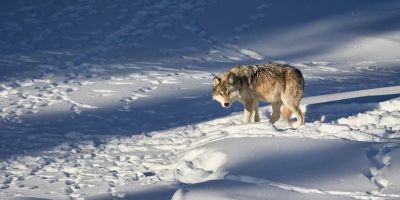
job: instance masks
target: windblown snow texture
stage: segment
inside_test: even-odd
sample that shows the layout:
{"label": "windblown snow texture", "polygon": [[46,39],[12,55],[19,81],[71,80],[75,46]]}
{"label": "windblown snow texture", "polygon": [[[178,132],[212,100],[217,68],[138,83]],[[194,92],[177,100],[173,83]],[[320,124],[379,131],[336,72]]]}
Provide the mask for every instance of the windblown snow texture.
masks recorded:
{"label": "windblown snow texture", "polygon": [[[1,2],[0,11],[0,199],[217,199],[400,199],[400,58],[399,1],[343,1],[276,1],[187,0],[95,1],[16,0]],[[304,74],[306,85],[301,107],[306,117],[306,125],[294,130],[286,121],[270,124],[271,106],[262,103],[262,118],[260,123],[242,124],[242,106],[238,103],[226,110],[211,100],[212,77],[238,64],[266,63],[270,62],[287,63],[299,68]]]}

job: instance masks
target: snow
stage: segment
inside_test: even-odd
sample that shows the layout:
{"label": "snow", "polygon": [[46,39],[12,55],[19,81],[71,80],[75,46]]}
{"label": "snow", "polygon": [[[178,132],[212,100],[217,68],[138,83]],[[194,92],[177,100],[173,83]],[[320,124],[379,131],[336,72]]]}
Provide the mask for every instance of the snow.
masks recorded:
{"label": "snow", "polygon": [[[0,199],[280,199],[400,199],[400,49],[398,24],[400,3],[395,1],[309,1],[305,2],[201,0],[191,1],[131,1],[105,2],[89,1],[61,2],[48,0],[37,2],[21,0],[4,2],[0,8],[0,180]],[[287,63],[295,66],[303,72],[306,85],[301,107],[306,117],[306,124],[295,130],[285,120],[270,124],[271,105],[262,104],[261,123],[242,124],[242,107],[238,102],[226,110],[211,99],[212,77],[234,65],[270,62]]]}

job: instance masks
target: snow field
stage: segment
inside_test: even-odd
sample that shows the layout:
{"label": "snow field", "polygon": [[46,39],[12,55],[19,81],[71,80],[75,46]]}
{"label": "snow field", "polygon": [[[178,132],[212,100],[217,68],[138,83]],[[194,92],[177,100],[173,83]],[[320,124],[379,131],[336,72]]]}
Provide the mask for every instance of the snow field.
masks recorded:
{"label": "snow field", "polygon": [[[190,0],[186,1],[155,0],[106,2],[88,1],[65,2],[49,1],[34,2],[21,0],[4,2],[0,8],[0,177],[0,199],[48,198],[53,199],[310,199],[399,199],[400,177],[399,133],[400,99],[395,99],[400,93],[398,12],[400,4],[394,1],[333,1],[329,2],[239,1]],[[241,124],[241,107],[235,103],[230,110],[224,110],[211,101],[210,93],[213,74],[222,72],[233,65],[276,62],[294,65],[302,71],[306,80],[306,96],[302,101],[307,123],[299,129],[293,129],[283,120],[273,125],[268,122],[271,114],[270,106],[265,107],[261,123]]]}
{"label": "snow field", "polygon": [[[389,154],[393,151],[398,152],[400,133],[398,128],[400,106],[400,99],[380,103],[376,110],[345,118],[340,118],[334,123],[325,123],[319,122],[307,123],[299,129],[292,129],[283,122],[278,123],[281,127],[271,125],[263,119],[263,123],[241,124],[239,114],[207,122],[144,135],[111,138],[103,144],[97,145],[93,141],[84,139],[84,134],[79,132],[71,132],[67,136],[85,140],[78,143],[65,143],[43,154],[36,156],[15,157],[2,162],[2,194],[7,196],[12,194],[16,195],[20,194],[29,195],[30,191],[41,188],[43,192],[40,196],[45,197],[50,194],[54,197],[61,197],[66,195],[72,198],[88,197],[86,191],[92,187],[103,188],[104,193],[109,192],[113,196],[123,195],[118,192],[118,187],[138,181],[144,184],[154,184],[161,181],[168,181],[194,184],[210,180],[224,180],[226,173],[229,180],[248,182],[246,178],[236,178],[224,169],[224,165],[235,157],[223,151],[207,147],[207,145],[229,138],[308,138],[335,140],[339,139],[352,141],[371,142],[375,143],[365,151],[370,164],[359,172],[375,185],[377,189],[371,190],[372,194],[360,192],[356,193],[348,191],[336,191],[342,195],[361,199],[372,197],[388,197],[399,198],[394,194],[385,194],[385,188],[390,187],[391,183],[383,173],[391,163],[392,158]],[[265,184],[272,185],[279,188],[286,187],[284,183],[269,184],[268,180]],[[301,192],[301,186],[293,186],[292,191]],[[237,148],[247,148],[248,143],[242,146]],[[335,195],[335,191],[324,192]],[[48,191],[44,188],[54,188]]]}

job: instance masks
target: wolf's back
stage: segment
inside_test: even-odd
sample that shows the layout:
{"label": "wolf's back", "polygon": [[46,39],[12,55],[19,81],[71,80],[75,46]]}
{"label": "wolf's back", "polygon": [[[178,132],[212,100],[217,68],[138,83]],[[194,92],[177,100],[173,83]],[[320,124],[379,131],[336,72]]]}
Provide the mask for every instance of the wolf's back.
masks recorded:
{"label": "wolf's back", "polygon": [[[302,97],[304,92],[304,79],[301,71],[293,66],[285,64],[278,64],[272,63],[274,64],[267,64],[245,65],[241,65],[231,68],[229,71],[235,74],[240,79],[246,80],[246,81],[250,85],[254,84],[254,81],[261,80],[268,80],[269,78],[278,79],[284,84],[284,88],[286,92],[289,92],[292,97]],[[266,79],[263,77],[269,77]]]}

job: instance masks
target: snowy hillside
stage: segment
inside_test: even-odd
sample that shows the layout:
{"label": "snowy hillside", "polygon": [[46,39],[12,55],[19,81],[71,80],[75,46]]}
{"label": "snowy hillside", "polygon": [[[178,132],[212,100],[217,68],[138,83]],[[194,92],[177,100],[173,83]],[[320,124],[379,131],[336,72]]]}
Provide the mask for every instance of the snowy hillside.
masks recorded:
{"label": "snowy hillside", "polygon": [[[268,199],[400,199],[400,1],[366,1],[294,1],[262,0],[244,1],[215,0],[65,1],[47,0],[39,1],[18,0],[2,2],[0,8],[0,135],[0,199]],[[211,100],[212,74],[223,72],[233,65],[270,62],[289,63],[303,71],[306,85],[302,107],[306,117],[306,125],[294,130],[286,122],[268,123],[272,107],[263,103],[261,123],[242,124],[242,106],[238,102],[227,110]]]}

